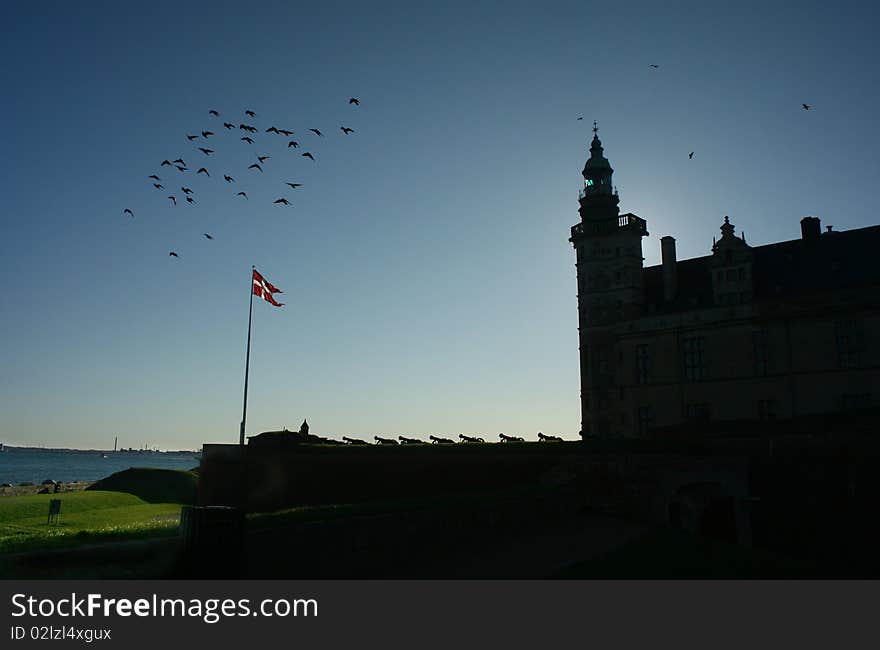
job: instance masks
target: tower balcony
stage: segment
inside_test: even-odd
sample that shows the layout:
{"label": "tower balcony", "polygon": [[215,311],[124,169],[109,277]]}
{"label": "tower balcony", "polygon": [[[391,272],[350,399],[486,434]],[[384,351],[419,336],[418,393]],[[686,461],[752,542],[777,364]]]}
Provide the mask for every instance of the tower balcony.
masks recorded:
{"label": "tower balcony", "polygon": [[627,213],[613,218],[582,222],[574,225],[571,229],[571,241],[585,237],[599,236],[603,236],[624,230],[630,231],[641,236],[648,236],[647,225],[645,220],[631,213]]}

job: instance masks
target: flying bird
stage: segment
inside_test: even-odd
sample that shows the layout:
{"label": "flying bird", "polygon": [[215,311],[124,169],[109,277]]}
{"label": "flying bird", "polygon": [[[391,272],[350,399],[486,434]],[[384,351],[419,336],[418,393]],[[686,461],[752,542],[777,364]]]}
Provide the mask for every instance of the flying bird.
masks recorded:
{"label": "flying bird", "polygon": [[147,178],[153,179],[157,181],[158,181],[162,180],[156,175],[151,175]]}
{"label": "flying bird", "polygon": [[250,169],[255,168],[261,172],[262,172],[262,169],[259,164],[253,164],[248,167],[248,169]]}
{"label": "flying bird", "polygon": [[223,126],[228,129],[233,129],[234,127],[235,129],[234,124],[228,123],[224,123]]}
{"label": "flying bird", "polygon": [[232,177],[228,175],[224,175],[224,179],[225,179],[227,183],[235,182],[233,177],[232,179]]}
{"label": "flying bird", "polygon": [[203,148],[199,148],[200,152],[201,150],[205,155],[209,155],[213,153],[214,153],[214,151],[209,149]]}
{"label": "flying bird", "polygon": [[209,137],[214,135],[214,133],[209,131],[203,131],[202,134],[203,137],[207,139]]}
{"label": "flying bird", "polygon": [[246,136],[239,138],[243,141],[245,141],[249,143],[249,144],[253,144],[253,140],[250,138]]}
{"label": "flying bird", "polygon": [[270,156],[258,156],[258,159],[260,163],[262,163],[266,160],[270,158]]}
{"label": "flying bird", "polygon": [[196,135],[191,135],[187,134],[187,139],[191,141],[198,138],[200,136]]}
{"label": "flying bird", "polygon": [[280,134],[282,134],[289,137],[290,136],[295,132],[287,130],[281,129],[277,131]]}
{"label": "flying bird", "polygon": [[279,133],[278,129],[274,126],[270,126],[272,127],[267,128],[265,132],[273,132],[277,134]]}
{"label": "flying bird", "polygon": [[583,116],[581,116],[577,118],[577,121],[583,120]]}
{"label": "flying bird", "polygon": [[650,67],[656,69],[660,68],[659,67],[659,65],[654,64],[650,64]]}
{"label": "flying bird", "polygon": [[123,210],[123,213],[126,214],[126,213],[133,217],[134,215],[132,210],[128,208],[127,208]]}
{"label": "flying bird", "polygon": [[322,132],[321,134],[320,130],[312,128],[313,129],[308,129],[311,131],[315,133],[316,135],[321,136],[322,136]]}
{"label": "flying bird", "polygon": [[188,196],[186,198],[187,203],[194,204],[195,202],[193,198]]}
{"label": "flying bird", "polygon": [[803,110],[810,110],[811,106],[805,103],[802,104]]}
{"label": "flying bird", "polygon": [[211,235],[207,233],[203,233],[205,237],[209,240],[213,240],[214,239]]}
{"label": "flying bird", "polygon": [[280,198],[273,202],[275,204],[279,204],[290,205],[289,201],[285,198]]}
{"label": "flying bird", "polygon": [[202,173],[206,173],[204,174],[210,177],[210,175],[207,169],[205,168],[199,168],[199,171],[198,169],[197,174]]}
{"label": "flying bird", "polygon": [[154,187],[158,189],[164,189],[162,185],[158,183],[153,183]]}
{"label": "flying bird", "polygon": [[169,254],[169,256],[175,257],[179,257],[177,253],[173,251],[172,250]]}
{"label": "flying bird", "polygon": [[237,196],[242,196],[246,199],[248,198],[246,193],[242,191],[237,193]]}
{"label": "flying bird", "polygon": [[179,163],[179,164],[184,166],[186,165],[185,161],[179,158],[171,162],[175,163]]}
{"label": "flying bird", "polygon": [[694,155],[694,152],[693,151],[689,153],[689,159],[692,159]]}
{"label": "flying bird", "polygon": [[292,147],[296,148],[300,147],[299,146],[298,142],[294,141],[290,141],[288,145],[288,148]]}
{"label": "flying bird", "polygon": [[287,182],[286,184],[295,189],[296,188],[301,186],[303,185],[299,183],[295,183]]}
{"label": "flying bird", "polygon": [[163,160],[160,166],[170,166],[172,165],[171,161],[167,160]]}
{"label": "flying bird", "polygon": [[352,133],[355,131],[353,129],[349,128],[342,126],[344,127],[340,127],[342,132],[347,135],[348,134]]}
{"label": "flying bird", "polygon": [[359,105],[359,100],[356,98],[352,97],[349,101],[350,104]]}
{"label": "flying bird", "polygon": [[172,202],[176,207],[176,200],[175,196],[170,196],[168,197]]}
{"label": "flying bird", "polygon": [[301,155],[301,156],[310,158],[311,159],[314,161],[315,160],[313,156],[310,152],[306,152],[302,154]]}
{"label": "flying bird", "polygon": [[257,133],[258,131],[257,127],[246,125],[246,130],[251,133]]}
{"label": "flying bird", "polygon": [[184,193],[185,194],[191,194],[193,193],[191,189],[186,187],[181,187],[181,189]]}
{"label": "flying bird", "polygon": [[184,166],[175,165],[175,166],[180,172],[184,172],[188,169]]}
{"label": "flying bird", "polygon": [[218,111],[211,109],[213,110],[209,110],[209,114],[210,114],[216,117],[216,116],[220,116],[219,115]]}
{"label": "flying bird", "polygon": [[256,115],[253,111],[249,110],[246,110],[245,113],[247,116],[252,117],[256,117]]}

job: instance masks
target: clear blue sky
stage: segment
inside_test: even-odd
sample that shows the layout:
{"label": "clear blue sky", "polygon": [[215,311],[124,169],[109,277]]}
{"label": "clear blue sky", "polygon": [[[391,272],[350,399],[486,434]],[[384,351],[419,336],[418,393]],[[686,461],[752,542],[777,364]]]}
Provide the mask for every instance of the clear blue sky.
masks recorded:
{"label": "clear blue sky", "polygon": [[[82,447],[142,446],[176,449],[237,440],[241,406],[250,265],[285,291],[283,310],[255,301],[248,432],[297,426],[307,416],[314,433],[357,436],[442,433],[578,435],[579,421],[575,266],[567,231],[578,219],[576,198],[595,118],[621,194],[621,209],[647,219],[646,264],[659,263],[659,236],[675,235],[680,258],[705,255],[725,213],[752,245],[796,238],[801,216],[817,215],[840,230],[877,224],[879,53],[875,38],[878,13],[875,3],[703,3],[612,2],[322,3],[4,2],[2,9],[3,230],[0,239],[0,270],[7,289],[0,298],[0,442]],[[220,124],[244,122],[244,109],[256,110],[257,143],[249,146]],[[215,133],[208,160],[184,136],[208,128]],[[294,131],[303,149],[288,149],[284,138],[261,132],[271,124]],[[172,206],[166,196],[192,187],[198,204]],[[180,156],[191,166],[183,175],[158,163]],[[247,167],[258,153],[271,155],[262,176]],[[146,177],[155,172],[169,191],[156,191]],[[271,204],[284,195],[294,207]],[[194,176],[203,164],[213,176]],[[312,150],[316,164],[297,154]]]}

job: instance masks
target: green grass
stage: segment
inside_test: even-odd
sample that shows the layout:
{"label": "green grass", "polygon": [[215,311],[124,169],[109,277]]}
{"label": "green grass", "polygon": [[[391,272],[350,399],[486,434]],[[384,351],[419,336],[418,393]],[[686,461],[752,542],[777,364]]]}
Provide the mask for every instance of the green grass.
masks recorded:
{"label": "green grass", "polygon": [[658,528],[609,552],[568,567],[553,577],[581,579],[658,579],[681,578],[780,578],[799,577],[809,574],[808,567],[797,561],[762,550],[706,538],[669,528]]}
{"label": "green grass", "polygon": [[[86,543],[176,534],[179,521],[180,504],[174,503],[153,504],[131,494],[99,491],[82,491],[55,495],[47,494],[0,498],[0,553],[82,545]],[[59,498],[63,501],[58,524],[47,525],[48,503],[51,498]]]}
{"label": "green grass", "polygon": [[130,468],[111,475],[93,484],[88,490],[121,492],[136,496],[148,503],[169,503],[192,504],[196,502],[198,486],[198,474],[194,471],[189,471],[149,468]]}
{"label": "green grass", "polygon": [[518,488],[504,490],[447,494],[431,497],[368,501],[361,503],[302,506],[272,512],[248,514],[248,528],[253,529],[269,528],[308,521],[338,519],[351,517],[463,507],[472,508],[484,507],[514,499],[538,498],[555,494],[559,489],[555,486],[530,485]]}

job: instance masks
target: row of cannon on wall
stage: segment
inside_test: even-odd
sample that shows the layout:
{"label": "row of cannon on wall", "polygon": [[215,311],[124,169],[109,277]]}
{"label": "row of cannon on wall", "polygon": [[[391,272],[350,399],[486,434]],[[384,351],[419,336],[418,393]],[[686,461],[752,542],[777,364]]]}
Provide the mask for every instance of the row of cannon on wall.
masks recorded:
{"label": "row of cannon on wall", "polygon": [[[396,439],[392,438],[385,438],[378,436],[374,436],[377,445],[419,444],[427,444],[425,440],[400,436]],[[459,434],[459,442],[463,444],[477,444],[486,443],[486,440],[481,437],[475,437]],[[428,441],[432,444],[457,444],[454,439],[441,437],[430,435]],[[560,442],[564,440],[561,437],[543,434],[542,432],[538,432],[537,437],[539,442]],[[500,433],[499,436],[500,442],[505,443],[525,442],[524,438],[516,436],[510,436]],[[345,443],[353,445],[367,445],[371,443],[364,440],[351,438],[344,436],[341,438]]]}

